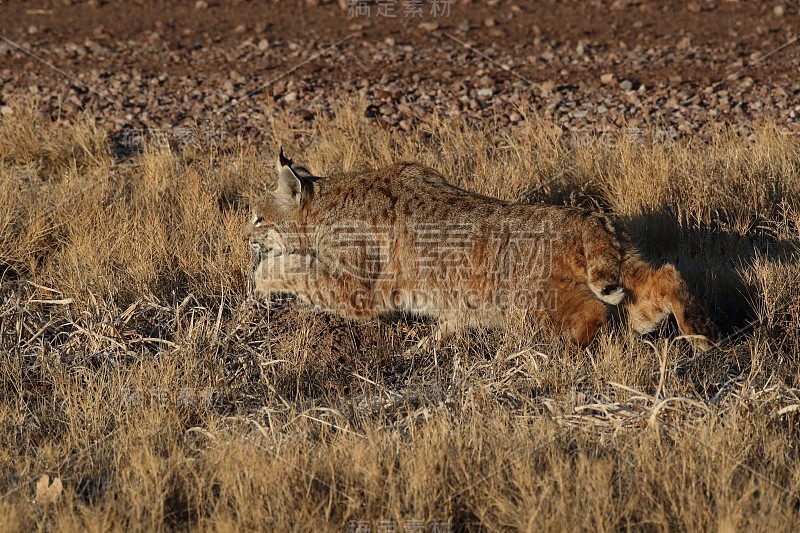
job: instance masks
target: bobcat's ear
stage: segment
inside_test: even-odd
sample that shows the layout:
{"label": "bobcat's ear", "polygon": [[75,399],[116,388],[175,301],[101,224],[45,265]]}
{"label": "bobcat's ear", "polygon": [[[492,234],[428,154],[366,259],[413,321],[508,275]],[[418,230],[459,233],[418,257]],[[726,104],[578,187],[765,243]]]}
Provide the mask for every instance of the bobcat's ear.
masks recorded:
{"label": "bobcat's ear", "polygon": [[292,168],[292,161],[285,156],[281,147],[278,160],[276,163],[276,168],[278,175],[277,185],[273,193],[276,199],[281,203],[283,208],[290,210],[299,206],[302,194],[302,182]]}
{"label": "bobcat's ear", "polygon": [[291,167],[293,163],[292,164],[292,160],[285,156],[281,145],[279,152],[279,158],[278,163],[279,167],[286,166]]}

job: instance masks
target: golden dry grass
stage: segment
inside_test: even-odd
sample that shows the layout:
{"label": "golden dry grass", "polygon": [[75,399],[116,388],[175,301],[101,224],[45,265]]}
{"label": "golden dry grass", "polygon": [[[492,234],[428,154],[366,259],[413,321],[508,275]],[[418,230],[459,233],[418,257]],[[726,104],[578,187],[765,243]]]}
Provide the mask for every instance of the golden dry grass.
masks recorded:
{"label": "golden dry grass", "polygon": [[[800,463],[798,456],[800,273],[800,142],[764,125],[747,138],[724,132],[711,139],[661,142],[653,135],[569,138],[532,119],[524,129],[508,132],[431,118],[410,134],[387,133],[346,106],[334,118],[320,118],[314,131],[292,130],[289,117],[275,118],[270,146],[171,146],[155,135],[132,157],[115,157],[104,134],[87,118],[74,125],[52,124],[23,103],[0,122],[0,514],[4,529],[105,530],[195,528],[199,529],[342,530],[369,527],[525,530],[796,530],[800,525]],[[726,334],[757,321],[718,350],[696,356],[670,329],[647,339],[608,330],[589,350],[579,351],[534,331],[466,332],[441,351],[407,361],[401,352],[430,326],[407,322],[356,324],[314,313],[290,299],[256,302],[248,291],[249,252],[242,236],[248,203],[272,181],[273,158],[279,143],[315,172],[351,169],[407,159],[431,165],[461,186],[493,196],[594,206],[619,213],[650,259],[675,261]],[[62,491],[41,481],[44,474],[62,483]]]}

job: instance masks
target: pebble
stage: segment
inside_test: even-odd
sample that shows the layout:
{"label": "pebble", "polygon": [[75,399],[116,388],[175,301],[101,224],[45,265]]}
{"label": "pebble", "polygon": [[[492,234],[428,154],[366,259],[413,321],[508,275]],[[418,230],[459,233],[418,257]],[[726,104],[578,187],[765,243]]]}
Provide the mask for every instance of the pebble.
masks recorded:
{"label": "pebble", "polygon": [[553,92],[556,86],[555,82],[551,80],[548,80],[541,83],[540,84],[541,91],[542,90],[546,92],[549,93]]}
{"label": "pebble", "polygon": [[477,81],[477,85],[480,87],[488,87],[494,85],[494,83],[492,79],[488,76],[483,76]]}
{"label": "pebble", "polygon": [[603,84],[611,84],[613,83],[615,79],[615,75],[612,73],[606,73],[602,75],[601,75],[600,79]]}

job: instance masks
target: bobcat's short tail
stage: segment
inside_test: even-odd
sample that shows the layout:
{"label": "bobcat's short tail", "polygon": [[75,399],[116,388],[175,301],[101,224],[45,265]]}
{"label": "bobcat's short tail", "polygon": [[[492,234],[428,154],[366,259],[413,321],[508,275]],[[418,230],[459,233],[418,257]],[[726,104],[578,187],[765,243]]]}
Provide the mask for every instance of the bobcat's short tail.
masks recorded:
{"label": "bobcat's short tail", "polygon": [[583,244],[587,267],[588,285],[597,298],[610,305],[617,305],[622,302],[626,294],[621,281],[622,251],[622,230],[611,220],[599,214],[586,214],[583,226]]}

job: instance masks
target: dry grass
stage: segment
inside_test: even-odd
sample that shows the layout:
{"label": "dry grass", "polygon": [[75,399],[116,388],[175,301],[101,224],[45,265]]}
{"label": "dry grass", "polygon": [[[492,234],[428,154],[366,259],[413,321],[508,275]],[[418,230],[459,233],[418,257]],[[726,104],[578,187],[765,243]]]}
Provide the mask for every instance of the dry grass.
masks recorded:
{"label": "dry grass", "polygon": [[[115,157],[105,136],[87,119],[73,126],[52,124],[23,104],[0,124],[0,514],[7,529],[94,530],[195,528],[204,529],[339,530],[354,526],[407,528],[450,525],[453,529],[686,530],[795,530],[800,527],[799,388],[800,263],[796,254],[800,233],[800,141],[763,126],[746,139],[725,133],[708,140],[658,142],[656,138],[565,138],[549,126],[530,120],[526,129],[504,132],[431,118],[410,135],[389,134],[347,108],[334,118],[321,118],[315,131],[292,131],[288,118],[275,118],[272,146],[171,146],[154,137],[131,157]],[[431,165],[468,189],[502,197],[592,205],[620,214],[651,260],[674,260],[726,333],[758,320],[719,350],[696,356],[669,331],[648,339],[611,331],[582,353],[534,331],[468,333],[441,351],[407,361],[400,355],[428,326],[414,322],[354,324],[307,310],[290,300],[254,302],[248,291],[249,254],[241,234],[249,201],[270,183],[277,142],[314,170],[353,169],[407,158]],[[45,473],[63,484],[63,491],[39,482]]]}

